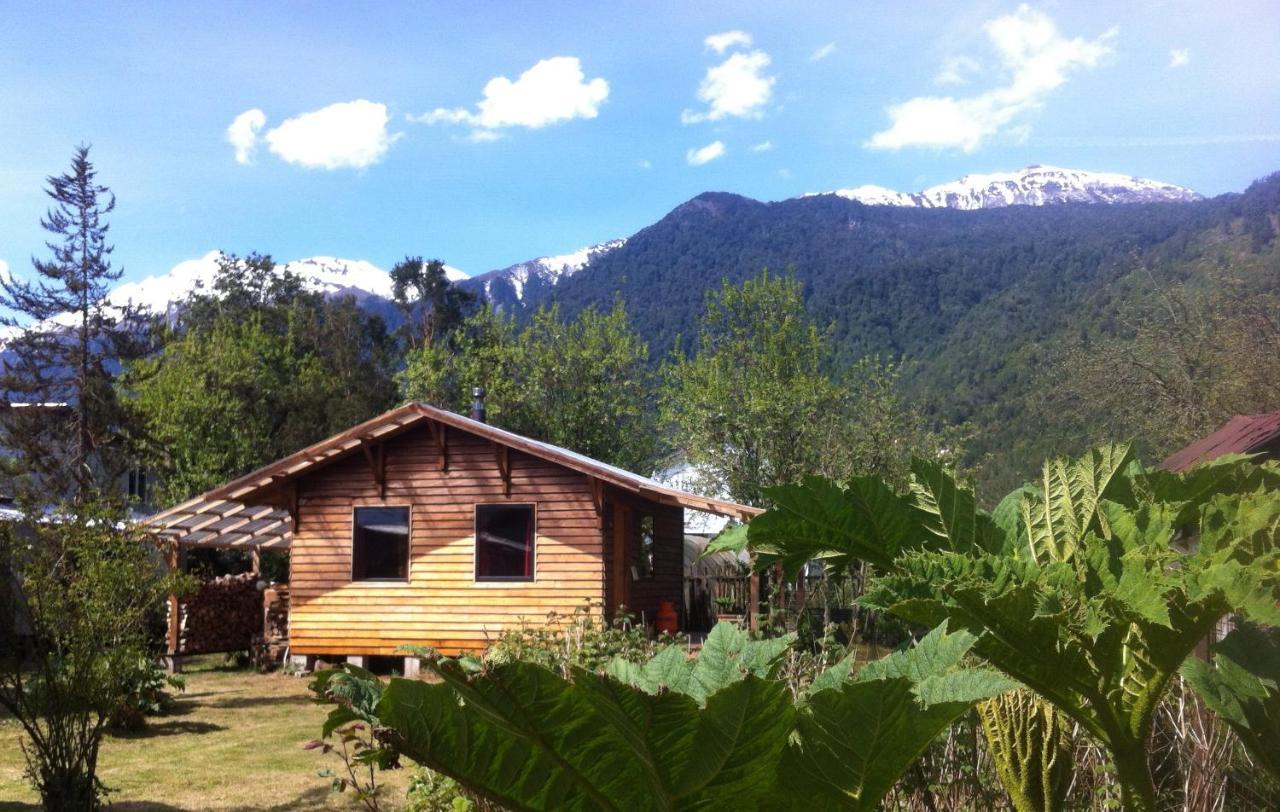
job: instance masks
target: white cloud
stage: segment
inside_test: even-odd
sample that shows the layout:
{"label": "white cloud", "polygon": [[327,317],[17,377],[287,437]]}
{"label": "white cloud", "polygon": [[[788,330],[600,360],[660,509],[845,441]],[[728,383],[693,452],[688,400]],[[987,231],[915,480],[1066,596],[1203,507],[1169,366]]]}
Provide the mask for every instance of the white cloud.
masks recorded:
{"label": "white cloud", "polygon": [[652,162],[646,159],[644,159],[639,161],[638,166],[642,169],[648,170],[648,169],[652,168]]}
{"label": "white cloud", "polygon": [[972,76],[980,71],[981,66],[976,60],[970,57],[961,55],[948,58],[943,63],[938,73],[934,78],[935,83],[947,85],[959,85],[967,83]]}
{"label": "white cloud", "polygon": [[1050,93],[1065,83],[1073,71],[1095,67],[1114,50],[1112,46],[1117,31],[1114,27],[1092,40],[1062,37],[1051,17],[1024,4],[1012,14],[989,20],[983,27],[1009,78],[1007,83],[972,97],[928,96],[917,97],[889,107],[890,127],[873,135],[865,144],[867,148],[896,150],[905,147],[957,148],[972,153],[989,138],[1003,133],[1026,139],[1030,125],[1015,122],[1021,116],[1041,107]]}
{"label": "white cloud", "polygon": [[721,63],[708,69],[698,91],[698,98],[708,104],[708,109],[700,114],[690,110],[684,110],[680,119],[686,124],[720,120],[727,117],[759,118],[765,105],[770,101],[776,78],[763,73],[772,61],[764,51],[756,51],[734,53]]}
{"label": "white cloud", "polygon": [[1170,52],[1170,59],[1168,65],[1169,69],[1184,67],[1189,64],[1190,58],[1190,52],[1188,48],[1182,48],[1180,49],[1172,49]]}
{"label": "white cloud", "polygon": [[513,81],[502,75],[487,81],[475,111],[459,108],[440,108],[418,116],[409,116],[410,120],[428,124],[464,124],[473,127],[472,140],[495,140],[499,130],[512,127],[538,128],[579,118],[590,119],[597,117],[600,106],[609,96],[609,85],[605,79],[597,77],[587,82],[579,58],[560,56],[541,60]]}
{"label": "white cloud", "polygon": [[809,57],[810,62],[817,62],[822,60],[829,56],[837,50],[836,44],[832,42],[820,47],[811,53]]}
{"label": "white cloud", "polygon": [[700,148],[688,150],[686,156],[687,162],[691,165],[696,166],[700,166],[723,156],[726,150],[724,144],[718,140]]}
{"label": "white cloud", "polygon": [[753,152],[759,153],[769,151],[775,148],[773,144],[769,139],[753,145],[749,148]]}
{"label": "white cloud", "polygon": [[748,48],[754,43],[750,34],[739,30],[725,32],[711,35],[705,38],[704,43],[707,49],[712,50],[718,54],[722,54],[727,50],[733,47],[741,47]]}
{"label": "white cloud", "polygon": [[337,169],[342,168],[365,168],[379,162],[400,135],[387,133],[389,115],[385,105],[361,99],[348,102],[338,103],[288,119],[259,138],[259,133],[265,125],[266,115],[256,108],[241,113],[228,128],[227,137],[236,149],[236,160],[243,164],[250,163],[260,140],[265,140],[270,151],[284,161],[309,168]]}
{"label": "white cloud", "polygon": [[226,129],[226,138],[233,146],[235,150],[235,159],[237,163],[244,165],[252,163],[254,153],[256,149],[260,130],[265,126],[266,120],[265,112],[257,108],[253,108],[240,113]]}

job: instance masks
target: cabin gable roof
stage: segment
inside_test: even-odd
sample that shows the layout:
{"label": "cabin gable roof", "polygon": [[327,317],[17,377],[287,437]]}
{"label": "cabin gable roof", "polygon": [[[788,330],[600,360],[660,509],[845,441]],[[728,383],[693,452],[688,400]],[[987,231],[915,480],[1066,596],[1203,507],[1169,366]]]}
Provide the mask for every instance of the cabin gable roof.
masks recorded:
{"label": "cabin gable roof", "polygon": [[419,402],[410,402],[295,453],[206,493],[201,499],[208,502],[229,501],[248,504],[273,502],[285,484],[337,459],[358,453],[412,428],[426,426],[447,446],[447,431],[459,430],[489,441],[499,446],[525,453],[586,475],[604,483],[662,504],[693,509],[746,521],[763,511],[757,508],[725,500],[706,497],[669,487],[651,479],[552,444],[532,439],[471,418]]}

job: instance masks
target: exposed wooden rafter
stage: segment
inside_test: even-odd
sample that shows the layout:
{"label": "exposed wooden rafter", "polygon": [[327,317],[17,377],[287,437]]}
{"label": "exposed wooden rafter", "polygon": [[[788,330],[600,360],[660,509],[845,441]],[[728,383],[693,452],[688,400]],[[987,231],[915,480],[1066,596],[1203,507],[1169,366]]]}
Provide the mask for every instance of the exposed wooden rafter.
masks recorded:
{"label": "exposed wooden rafter", "polygon": [[493,448],[498,469],[504,485],[504,496],[510,496],[511,492],[511,474],[509,448],[501,443],[490,443]]}
{"label": "exposed wooden rafter", "polygon": [[371,470],[373,477],[378,488],[379,498],[385,498],[386,488],[385,463],[385,444],[381,442],[376,442],[372,436],[361,438],[360,448]]}

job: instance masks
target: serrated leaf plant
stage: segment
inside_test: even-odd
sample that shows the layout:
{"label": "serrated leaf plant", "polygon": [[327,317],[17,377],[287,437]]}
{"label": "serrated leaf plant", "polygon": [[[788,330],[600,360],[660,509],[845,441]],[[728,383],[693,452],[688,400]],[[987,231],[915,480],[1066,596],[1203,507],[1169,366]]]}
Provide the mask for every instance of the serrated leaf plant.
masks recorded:
{"label": "serrated leaf plant", "polygon": [[777,507],[751,522],[748,539],[761,564],[780,562],[791,573],[807,560],[820,559],[838,571],[856,559],[872,562],[877,572],[862,603],[932,627],[943,622],[976,635],[973,653],[1043,697],[1102,743],[1113,760],[1125,808],[1145,812],[1156,804],[1146,751],[1155,711],[1178,669],[1218,620],[1231,613],[1265,624],[1280,624],[1277,535],[1280,530],[1280,467],[1239,456],[1224,457],[1184,473],[1147,469],[1134,461],[1128,444],[1097,448],[1079,458],[1046,462],[1040,480],[1011,493],[991,514],[977,508],[974,496],[938,465],[916,460],[910,490],[901,494],[872,478],[856,478],[843,485],[815,479],[769,492]]}

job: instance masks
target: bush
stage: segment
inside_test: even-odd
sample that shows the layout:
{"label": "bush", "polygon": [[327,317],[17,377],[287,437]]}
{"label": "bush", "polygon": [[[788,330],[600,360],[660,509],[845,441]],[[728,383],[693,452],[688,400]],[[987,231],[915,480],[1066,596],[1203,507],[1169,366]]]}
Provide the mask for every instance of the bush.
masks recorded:
{"label": "bush", "polygon": [[152,657],[144,656],[138,658],[123,676],[126,687],[111,715],[108,726],[114,730],[139,731],[145,727],[147,716],[161,715],[171,708],[174,697],[169,692],[169,688],[180,692],[185,690],[185,682],[182,677],[170,674]]}

